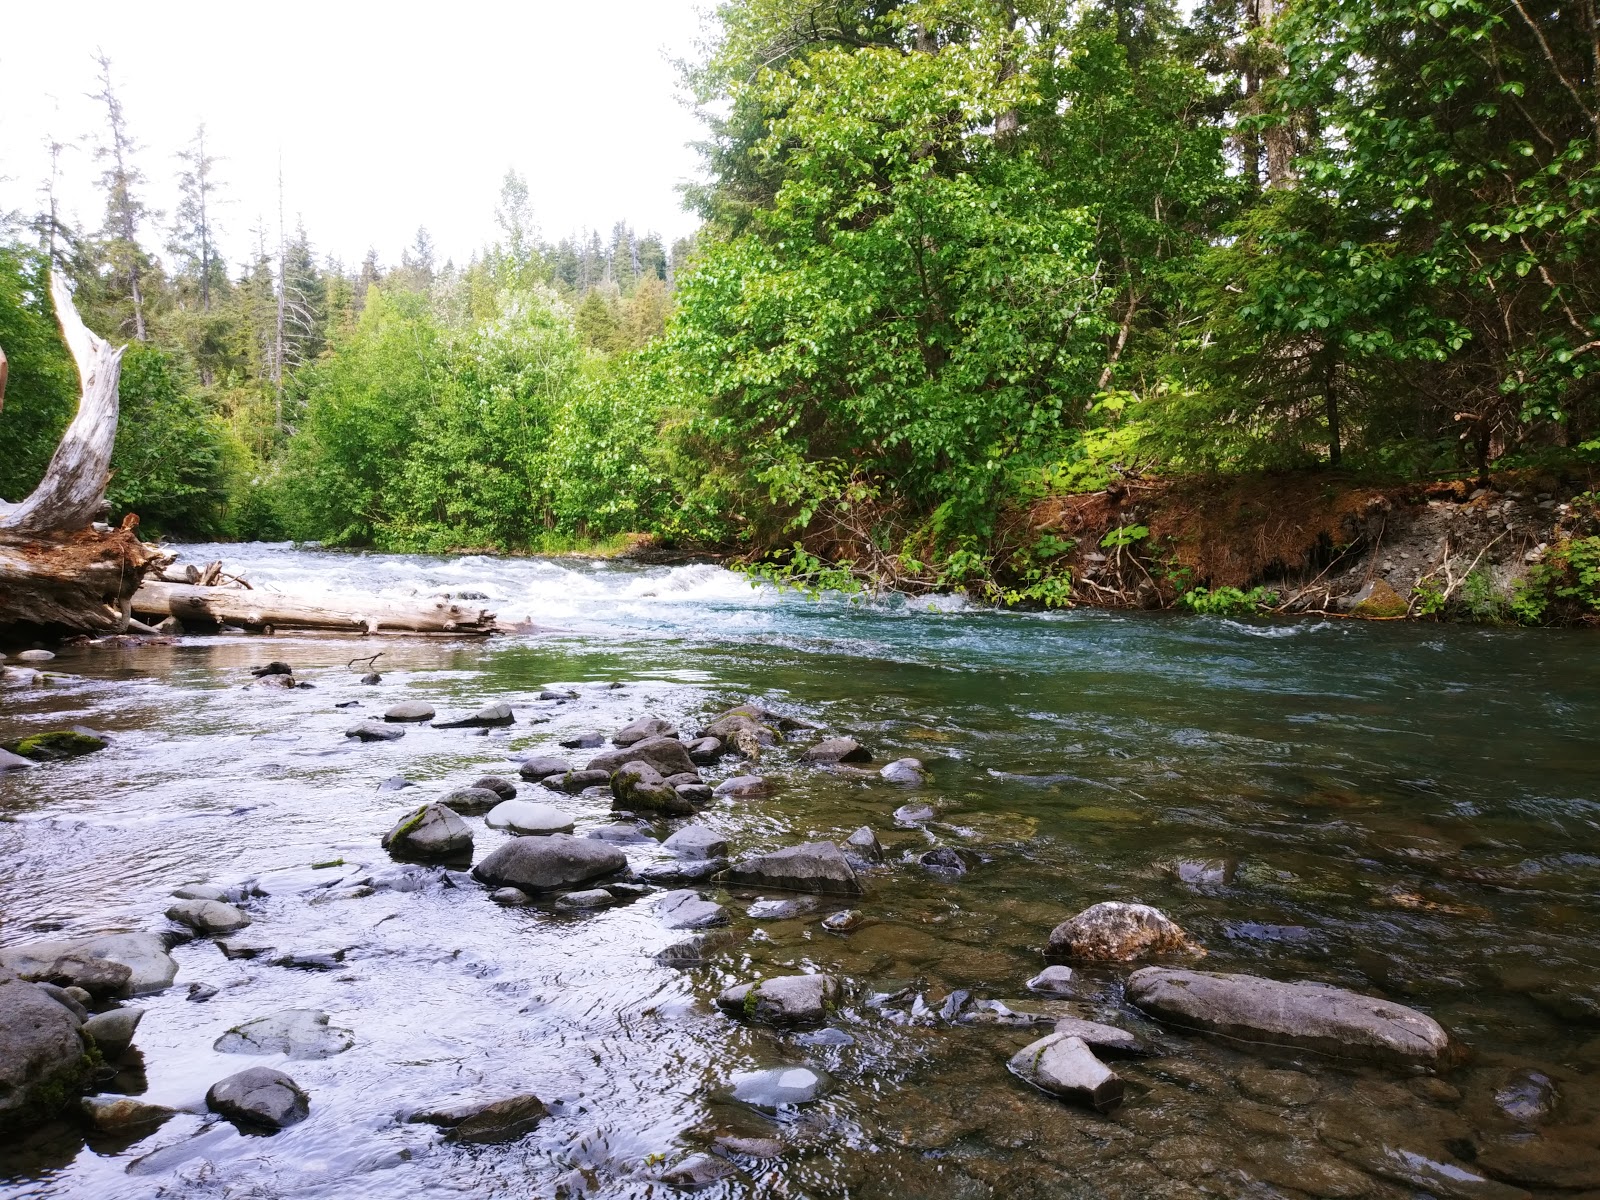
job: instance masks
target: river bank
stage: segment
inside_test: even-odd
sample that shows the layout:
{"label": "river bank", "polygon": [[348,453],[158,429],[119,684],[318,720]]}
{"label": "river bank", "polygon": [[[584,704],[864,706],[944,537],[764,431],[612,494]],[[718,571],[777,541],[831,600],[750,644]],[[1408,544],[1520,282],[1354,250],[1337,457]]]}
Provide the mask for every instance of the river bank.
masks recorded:
{"label": "river bank", "polygon": [[[563,632],[482,642],[384,641],[380,684],[361,684],[348,639],[228,636],[129,650],[64,649],[48,686],[6,692],[0,736],[80,723],[108,735],[106,751],[0,776],[0,949],[134,932],[172,939],[173,985],[127,1002],[145,1013],[115,1086],[176,1114],[135,1138],[54,1126],[13,1144],[0,1168],[1,1196],[207,1196],[225,1189],[335,1197],[454,1192],[643,1197],[698,1153],[734,1169],[707,1189],[719,1196],[1414,1195],[1400,1173],[1442,1170],[1460,1195],[1569,1195],[1585,1186],[1600,1103],[1595,997],[1600,995],[1591,783],[1599,683],[1583,633],[1324,621],[1270,624],[1146,613],[996,614],[947,598],[854,605],[781,595],[714,568],[312,554],[285,547],[216,547],[215,556],[280,587],[475,590],[517,617],[523,607]],[[759,773],[767,795],[720,794],[689,817],[648,819],[620,850],[646,893],[599,909],[564,909],[551,898],[505,908],[458,866],[396,865],[378,843],[411,810],[495,774],[563,814],[579,837],[619,824],[608,789],[561,793],[520,777],[523,760],[608,752],[562,744],[652,715],[688,734],[750,698],[803,723],[755,764],[729,759],[697,768],[710,786]],[[1071,995],[1031,993],[1057,925],[1104,900],[1154,904],[1208,953],[1169,964],[1332,985],[1408,1007],[1439,1023],[1460,1057],[1419,1069],[1206,1039],[1154,1020],[1128,996],[1133,964],[1074,963]],[[832,898],[706,882],[652,882],[647,872],[687,861],[665,843],[688,824],[708,828],[733,860],[873,830],[886,862],[857,867],[865,895]],[[1044,1094],[1006,1065],[1062,1015],[1127,1030],[1159,1053],[1107,1061],[1126,1086],[1108,1115]],[[243,1136],[205,1107],[212,1084],[257,1064],[285,1072],[309,1095],[309,1116],[270,1138]],[[821,972],[839,980],[841,996],[821,1026],[784,1029],[725,1015],[717,997],[754,979]],[[322,1011],[343,1049],[327,1058],[251,1057],[218,1047],[230,1030],[291,1007]],[[462,1145],[413,1114],[531,1094],[549,1111],[526,1135],[500,1145]],[[408,723],[392,742],[347,739],[351,726],[409,701],[451,715],[505,702],[515,721],[483,731]],[[656,960],[695,931],[668,927],[662,897],[689,887],[721,909],[723,945],[697,967]],[[176,889],[201,885],[232,893],[252,924],[229,936],[190,937],[166,918]],[[739,1090],[767,1070],[810,1073],[815,1094],[772,1109]],[[873,754],[855,770],[827,770],[804,755],[825,736],[851,736]],[[478,867],[514,837],[467,813]],[[250,671],[286,660],[305,689],[255,686]],[[909,757],[928,769],[921,786],[891,783],[874,768]],[[998,1000],[1028,1024],[963,1020]],[[843,908],[862,913],[848,933],[822,924]]]}

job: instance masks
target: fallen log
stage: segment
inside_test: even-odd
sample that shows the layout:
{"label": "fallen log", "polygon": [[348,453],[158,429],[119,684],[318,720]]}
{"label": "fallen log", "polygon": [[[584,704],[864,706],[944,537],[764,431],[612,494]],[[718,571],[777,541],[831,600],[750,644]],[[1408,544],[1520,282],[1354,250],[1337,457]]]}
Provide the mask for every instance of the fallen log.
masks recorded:
{"label": "fallen log", "polygon": [[360,634],[397,633],[451,634],[459,636],[481,636],[498,632],[495,613],[442,599],[419,600],[413,603],[375,597],[339,596],[313,602],[282,594],[231,587],[211,587],[146,579],[132,597],[132,610],[141,616],[160,618],[171,616],[186,624],[233,625],[251,629],[285,629],[322,630]]}
{"label": "fallen log", "polygon": [[161,548],[144,544],[137,536],[138,518],[130,514],[116,530],[95,523],[106,509],[105,494],[119,413],[118,388],[122,352],[86,329],[59,274],[52,274],[52,297],[63,335],[79,371],[82,391],[78,410],[60,442],[40,483],[24,501],[0,507],[0,625],[23,623],[92,632],[120,631],[128,627],[129,603],[146,570],[171,560]]}

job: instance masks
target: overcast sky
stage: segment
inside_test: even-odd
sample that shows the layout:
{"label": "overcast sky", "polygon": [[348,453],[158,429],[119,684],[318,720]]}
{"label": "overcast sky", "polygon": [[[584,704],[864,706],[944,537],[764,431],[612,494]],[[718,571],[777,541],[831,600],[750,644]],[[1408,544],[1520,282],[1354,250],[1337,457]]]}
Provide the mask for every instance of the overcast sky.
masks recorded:
{"label": "overcast sky", "polygon": [[[69,209],[95,227],[104,213],[91,146],[104,129],[104,111],[94,101],[97,47],[108,55],[146,177],[148,204],[172,212],[178,151],[202,120],[230,203],[222,210],[223,248],[235,264],[244,258],[259,220],[276,227],[276,176],[281,153],[289,224],[300,214],[317,251],[355,264],[371,246],[391,266],[422,224],[440,252],[461,262],[494,235],[493,211],[504,172],[514,167],[528,178],[539,225],[551,240],[584,226],[607,230],[619,218],[672,239],[693,230],[695,219],[682,211],[675,185],[696,174],[697,156],[687,146],[702,128],[679,102],[674,58],[691,55],[702,28],[694,0],[617,0],[587,4],[538,0],[502,5],[469,0],[434,3],[275,0],[271,3],[121,2],[70,0],[63,4],[9,4],[0,46],[0,210],[37,211],[50,137],[74,146],[63,154],[61,190]],[[164,235],[151,228],[143,240],[158,249]]]}

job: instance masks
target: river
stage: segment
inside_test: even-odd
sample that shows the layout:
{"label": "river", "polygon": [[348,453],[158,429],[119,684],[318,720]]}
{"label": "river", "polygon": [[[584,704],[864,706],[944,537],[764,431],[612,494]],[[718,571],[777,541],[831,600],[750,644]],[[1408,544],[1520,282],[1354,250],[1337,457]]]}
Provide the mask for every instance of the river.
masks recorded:
{"label": "river", "polygon": [[[1353,622],[1260,623],[1155,614],[1004,614],[952,602],[871,604],[779,594],[712,566],[330,554],[251,545],[184,548],[190,561],[222,558],[260,585],[313,591],[482,592],[503,618],[530,619],[550,631],[481,641],[223,635],[134,650],[62,650],[49,687],[0,691],[0,739],[77,722],[111,735],[105,752],[0,778],[0,943],[158,929],[177,885],[261,881],[242,942],[334,957],[325,971],[224,956],[207,938],[178,945],[176,986],[140,1000],[139,1056],[116,1083],[180,1114],[132,1142],[52,1127],[0,1150],[0,1197],[664,1197],[657,1175],[719,1134],[780,1138],[786,1149],[701,1194],[733,1197],[1418,1196],[1419,1188],[1368,1170],[1375,1155],[1409,1154],[1466,1167],[1486,1140],[1523,1138],[1567,1187],[1600,1188],[1600,927],[1600,658],[1594,633]],[[341,888],[389,865],[377,840],[407,807],[547,750],[572,733],[657,714],[685,729],[750,698],[870,746],[877,762],[912,755],[932,772],[917,791],[801,765],[798,745],[768,753],[772,798],[714,801],[700,818],[745,853],[874,828],[889,854],[859,905],[869,922],[845,937],[820,928],[837,902],[782,920],[748,916],[752,897],[726,895],[737,941],[714,965],[679,971],[652,957],[684,934],[665,929],[647,899],[586,914],[495,906],[475,883],[399,892]],[[1436,1078],[1182,1036],[1150,1026],[1121,1001],[1122,968],[1078,970],[1077,1012],[1145,1033],[1164,1053],[1115,1065],[1129,1085],[1124,1105],[1106,1117],[1035,1092],[1004,1068],[1038,1030],[947,1023],[867,1001],[907,987],[934,1006],[954,988],[1024,1006],[1052,926],[1103,899],[1156,904],[1209,950],[1205,968],[1325,982],[1397,1000],[1434,1016],[1464,1050],[1461,1062]],[[830,1040],[742,1025],[710,1004],[719,989],[764,973],[829,970],[850,982]],[[310,1118],[272,1137],[247,1137],[204,1113],[206,1087],[234,1070],[281,1065],[311,1094]],[[451,1097],[540,1095],[553,1112],[530,1136],[505,1146],[455,1146],[405,1116]],[[326,1060],[246,1059],[211,1049],[230,1026],[290,1006],[324,1009],[355,1045]],[[356,744],[342,735],[353,718],[411,698],[456,711],[508,700],[518,723],[490,736],[414,725],[395,743]],[[735,1073],[785,1064],[815,1068],[830,1085],[816,1101],[772,1114],[729,1097]],[[521,784],[574,814],[579,832],[611,821],[607,795],[558,796]],[[312,689],[247,689],[250,666],[285,659]],[[981,859],[961,876],[928,872],[917,855],[948,844]],[[1516,1118],[1504,1096],[1542,1087],[1554,1110]],[[910,800],[934,805],[934,821],[901,826],[892,814]],[[348,659],[377,652],[382,684],[364,687]],[[479,859],[505,837],[472,817]],[[647,842],[626,848],[635,868],[668,858]],[[193,981],[219,989],[206,1003],[187,1001]],[[1500,1195],[1457,1181],[1439,1195]],[[377,790],[393,775],[420,785],[399,793]],[[551,686],[578,698],[537,700]]]}

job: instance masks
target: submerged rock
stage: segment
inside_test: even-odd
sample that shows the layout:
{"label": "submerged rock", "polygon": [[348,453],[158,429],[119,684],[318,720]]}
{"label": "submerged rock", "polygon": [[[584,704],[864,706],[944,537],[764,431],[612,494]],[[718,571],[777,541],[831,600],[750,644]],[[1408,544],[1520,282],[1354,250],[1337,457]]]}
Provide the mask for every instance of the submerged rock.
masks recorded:
{"label": "submerged rock", "polygon": [[400,819],[384,836],[381,844],[396,859],[451,860],[469,858],[473,849],[473,836],[471,831],[453,810],[441,804],[431,803],[419,807]]}
{"label": "submerged rock", "polygon": [[627,724],[612,735],[611,742],[618,747],[627,747],[651,737],[677,737],[676,731],[671,723],[660,718],[645,716]]}
{"label": "submerged rock", "polygon": [[393,706],[386,710],[383,719],[387,722],[405,723],[431,721],[436,714],[433,705],[419,701],[408,701]]}
{"label": "submerged rock", "polygon": [[802,755],[802,761],[813,763],[828,764],[870,761],[872,756],[869,750],[853,738],[841,737],[826,739],[808,748]]}
{"label": "submerged rock", "polygon": [[506,800],[494,807],[485,817],[487,827],[504,829],[520,835],[537,836],[572,832],[574,821],[571,816],[550,805],[518,800]]}
{"label": "submerged rock", "polygon": [[718,876],[717,881],[728,885],[832,895],[861,895],[864,889],[845,855],[832,842],[816,842],[743,859]]}
{"label": "submerged rock", "polygon": [[508,703],[496,702],[487,705],[470,714],[432,721],[432,727],[443,729],[466,728],[482,728],[511,725],[515,720],[513,711]]}
{"label": "submerged rock", "polygon": [[822,974],[781,976],[728,988],[718,995],[715,1002],[719,1008],[730,1015],[755,1022],[782,1026],[820,1023],[825,1020],[837,1002],[841,992],[840,984],[833,976]]}
{"label": "submerged rock", "polygon": [[677,942],[658,952],[654,957],[657,964],[676,969],[686,969],[706,965],[718,954],[731,947],[736,940],[732,932],[725,929],[715,929]]}
{"label": "submerged rock", "polygon": [[1054,1033],[1018,1051],[1008,1062],[1008,1068],[1020,1078],[1046,1092],[1106,1112],[1113,1110],[1123,1101],[1124,1082],[1095,1056],[1083,1039],[1068,1033]]}
{"label": "submerged rock", "polygon": [[34,767],[34,762],[7,749],[0,749],[0,773]]}
{"label": "submerged rock", "polygon": [[589,838],[616,844],[639,844],[649,842],[653,840],[636,825],[618,823],[589,829],[584,836]]}
{"label": "submerged rock", "polygon": [[0,748],[14,755],[36,762],[62,761],[106,749],[107,742],[98,736],[74,730],[60,730],[40,733],[4,743]]}
{"label": "submerged rock", "polygon": [[1458,1163],[1431,1158],[1411,1150],[1383,1146],[1355,1148],[1345,1156],[1371,1174],[1383,1179],[1421,1190],[1442,1200],[1530,1200],[1529,1193],[1520,1188],[1497,1182]]}
{"label": "submerged rock", "polygon": [[862,925],[865,919],[860,910],[848,909],[833,913],[824,919],[821,923],[823,928],[833,933],[846,934],[852,932]]}
{"label": "submerged rock", "polygon": [[734,1099],[764,1109],[774,1110],[812,1102],[825,1092],[832,1081],[824,1073],[805,1066],[787,1066],[768,1069],[737,1072],[731,1077],[729,1093]]}
{"label": "submerged rock", "polygon": [[201,899],[191,899],[182,901],[168,908],[165,914],[168,919],[186,926],[201,935],[221,935],[235,932],[251,924],[250,918],[237,907],[219,900]]}
{"label": "submerged rock", "polygon": [[382,741],[395,741],[405,736],[405,730],[369,720],[356,723],[345,730],[345,737],[367,742]]}
{"label": "submerged rock", "polygon": [[915,786],[924,783],[927,777],[927,770],[919,759],[907,757],[892,761],[880,769],[879,774],[886,781],[902,785]]}
{"label": "submerged rock", "polygon": [[414,1123],[428,1124],[448,1130],[450,1140],[470,1144],[491,1144],[512,1141],[524,1137],[549,1115],[548,1107],[534,1094],[524,1094],[486,1103],[466,1103],[417,1113],[410,1119]]}
{"label": "submerged rock", "polygon": [[608,907],[618,902],[618,897],[603,888],[570,891],[561,895],[555,901],[556,907],[569,910],[590,910],[598,908]]}
{"label": "submerged rock", "polygon": [[675,1189],[691,1191],[707,1188],[738,1175],[738,1169],[723,1158],[703,1153],[697,1153],[686,1158],[660,1176],[661,1182]]}
{"label": "submerged rock", "polygon": [[637,873],[639,878],[653,884],[664,885],[678,885],[701,882],[712,879],[727,867],[727,860],[722,857],[702,860],[681,860],[652,864],[640,869]]}
{"label": "submerged rock", "polygon": [[586,748],[597,748],[603,745],[606,740],[604,734],[599,731],[583,731],[560,740],[558,744],[565,748],[573,749]]}
{"label": "submerged rock", "polygon": [[523,761],[519,769],[519,773],[523,779],[532,782],[539,782],[553,776],[563,775],[572,770],[571,764],[565,760],[550,756],[536,756]]}
{"label": "submerged rock", "polygon": [[926,803],[919,802],[900,806],[894,811],[893,818],[897,824],[904,826],[913,826],[920,825],[933,820],[937,814],[934,808]]}
{"label": "submerged rock", "polygon": [[657,899],[656,908],[663,925],[669,929],[697,929],[727,923],[728,915],[722,905],[706,900],[690,888],[665,893]]}
{"label": "submerged rock", "polygon": [[668,815],[687,815],[693,812],[693,805],[668,784],[654,766],[645,761],[625,763],[610,776],[610,784],[614,799],[613,810],[662,813]]}
{"label": "submerged rock", "polygon": [[1183,930],[1158,910],[1150,906],[1112,901],[1096,904],[1057,926],[1050,935],[1046,953],[1051,956],[1098,962],[1124,962],[1166,954],[1203,955],[1204,951],[1187,937]]}
{"label": "submerged rock", "polygon": [[1210,1033],[1244,1043],[1265,1044],[1312,1050],[1330,1055],[1397,1064],[1438,1064],[1450,1049],[1448,1035],[1434,1020],[1413,1009],[1346,990],[1308,982],[1287,983],[1245,975],[1147,967],[1131,974],[1125,989],[1131,1003],[1158,1019],[1180,1027]]}
{"label": "submerged rock", "polygon": [[947,876],[957,876],[965,874],[975,867],[981,864],[981,857],[974,852],[956,847],[944,846],[928,851],[919,856],[918,861],[923,867],[936,874]]}
{"label": "submerged rock", "polygon": [[1144,1056],[1152,1052],[1143,1040],[1131,1032],[1112,1026],[1067,1015],[1056,1019],[1054,1029],[1057,1034],[1069,1035],[1080,1039],[1096,1053],[1114,1057]]}
{"label": "submerged rock", "polygon": [[207,1107],[242,1128],[275,1132],[306,1119],[309,1114],[309,1097],[288,1075],[270,1068],[258,1067],[243,1071],[219,1081],[208,1090],[206,1098]]}
{"label": "submerged rock", "polygon": [[624,869],[627,864],[626,856],[613,846],[599,840],[554,833],[546,837],[516,839],[497,848],[472,870],[473,877],[493,887],[514,886],[532,892],[563,890]]}
{"label": "submerged rock", "polygon": [[740,775],[724,780],[713,789],[713,796],[730,796],[738,798],[755,798],[771,795],[772,787],[768,780],[763,777],[754,775]]}
{"label": "submerged rock", "polygon": [[664,777],[684,772],[695,772],[695,766],[682,743],[677,739],[657,736],[643,739],[629,746],[600,754],[589,761],[586,768],[590,771],[604,771],[608,775],[629,762],[646,762]]}
{"label": "submerged rock", "polygon": [[418,785],[402,776],[395,776],[384,780],[378,786],[377,790],[381,792],[389,792],[401,790]]}
{"label": "submerged rock", "polygon": [[151,1104],[133,1097],[118,1095],[99,1095],[84,1098],[80,1105],[84,1118],[97,1133],[118,1135],[154,1129],[175,1115],[175,1110],[161,1105]]}
{"label": "submerged rock", "polygon": [[93,1064],[78,1016],[38,986],[0,968],[0,1131],[24,1128],[47,1121],[73,1102],[89,1078]]}
{"label": "submerged rock", "polygon": [[802,896],[785,899],[760,899],[749,905],[746,910],[749,917],[755,920],[787,920],[806,915],[817,910],[820,901],[811,896]]}
{"label": "submerged rock", "polygon": [[216,1040],[213,1047],[217,1052],[254,1055],[283,1054],[291,1060],[326,1059],[348,1050],[354,1045],[355,1037],[351,1030],[329,1025],[330,1015],[318,1009],[291,1008],[246,1022],[229,1030]]}
{"label": "submerged rock", "polygon": [[703,825],[691,824],[683,827],[667,838],[663,844],[664,848],[681,858],[694,859],[708,859],[726,855],[729,845],[724,837]]}

